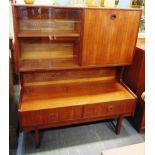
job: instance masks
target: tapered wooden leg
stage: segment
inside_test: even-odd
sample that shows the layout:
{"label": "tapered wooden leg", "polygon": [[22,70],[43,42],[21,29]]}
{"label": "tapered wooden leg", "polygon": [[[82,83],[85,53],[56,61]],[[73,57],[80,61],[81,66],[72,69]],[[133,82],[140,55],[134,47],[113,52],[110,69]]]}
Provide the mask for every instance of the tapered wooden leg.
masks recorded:
{"label": "tapered wooden leg", "polygon": [[123,116],[120,116],[117,120],[116,129],[115,130],[116,134],[119,134],[121,129],[122,124]]}
{"label": "tapered wooden leg", "polygon": [[35,129],[34,137],[35,139],[35,145],[37,149],[39,146],[39,130],[37,129]]}

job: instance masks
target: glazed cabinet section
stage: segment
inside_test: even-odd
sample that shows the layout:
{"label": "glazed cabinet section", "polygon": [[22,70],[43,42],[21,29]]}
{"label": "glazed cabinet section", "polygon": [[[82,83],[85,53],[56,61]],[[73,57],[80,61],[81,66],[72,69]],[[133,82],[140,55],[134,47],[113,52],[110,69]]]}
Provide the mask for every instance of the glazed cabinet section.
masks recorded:
{"label": "glazed cabinet section", "polygon": [[114,66],[127,65],[131,64],[134,52],[135,45],[138,31],[139,21],[140,23],[141,10],[135,9],[123,9],[125,10],[117,9],[111,9],[79,8],[58,8],[50,7],[52,8],[41,7],[13,6],[14,20],[15,36],[16,60],[16,64],[17,70],[24,72],[28,71],[47,70],[73,68],[78,68],[82,66]]}
{"label": "glazed cabinet section", "polygon": [[84,12],[84,17],[83,42],[82,56],[81,61],[82,65],[92,65],[113,66],[126,65],[131,64],[134,52],[135,45],[136,41],[140,18],[141,14],[141,11],[133,10],[128,10],[106,9],[85,9]]}
{"label": "glazed cabinet section", "polygon": [[17,6],[13,6],[14,16],[14,20],[16,48],[16,55],[17,69],[23,72],[27,71],[42,70],[51,70],[55,68],[63,68],[71,66],[75,66],[79,64],[78,59],[79,61],[79,55],[81,44],[80,46],[81,40],[81,35],[82,27],[81,29],[82,15],[82,9],[77,9],[71,8],[67,9],[61,8],[39,7]]}

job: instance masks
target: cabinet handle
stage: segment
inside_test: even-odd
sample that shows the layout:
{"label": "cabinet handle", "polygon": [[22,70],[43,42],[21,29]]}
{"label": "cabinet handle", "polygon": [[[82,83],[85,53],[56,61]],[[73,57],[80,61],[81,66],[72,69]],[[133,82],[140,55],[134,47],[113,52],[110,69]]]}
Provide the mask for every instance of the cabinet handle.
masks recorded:
{"label": "cabinet handle", "polygon": [[53,40],[53,36],[49,35],[49,39],[52,40]]}
{"label": "cabinet handle", "polygon": [[112,20],[116,19],[117,15],[114,13],[111,14],[111,18]]}
{"label": "cabinet handle", "polygon": [[111,112],[113,110],[113,106],[109,106],[108,108],[108,112]]}
{"label": "cabinet handle", "polygon": [[50,113],[49,116],[50,119],[57,119],[58,118],[58,114],[56,113]]}

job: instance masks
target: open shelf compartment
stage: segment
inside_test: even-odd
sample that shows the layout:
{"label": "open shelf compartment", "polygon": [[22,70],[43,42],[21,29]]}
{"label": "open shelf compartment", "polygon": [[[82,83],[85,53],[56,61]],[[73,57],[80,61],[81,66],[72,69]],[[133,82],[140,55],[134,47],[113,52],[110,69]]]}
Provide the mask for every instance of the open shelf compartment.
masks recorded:
{"label": "open shelf compartment", "polygon": [[101,81],[99,82],[87,82],[79,84],[59,84],[51,86],[43,85],[45,86],[39,86],[27,87],[24,92],[23,95],[21,109],[19,110],[24,111],[29,111],[54,108],[66,107],[90,104],[94,104],[105,103],[114,101],[131,100],[135,98],[118,82],[106,83]]}
{"label": "open shelf compartment", "polygon": [[56,108],[65,107],[80,106],[90,104],[106,103],[116,101],[135,100],[136,97],[119,82],[116,77],[117,72],[114,68],[106,69],[93,69],[70,71],[71,70],[50,72],[30,73],[24,73],[23,78],[24,85],[24,90],[22,90],[21,103],[19,111],[26,111]]}
{"label": "open shelf compartment", "polygon": [[20,39],[20,59],[19,70],[22,71],[42,70],[49,70],[57,68],[63,68],[73,66],[78,66],[78,58],[80,45],[78,40],[73,38],[64,38],[60,39],[60,38],[55,40],[51,40],[47,37],[43,37],[45,38],[33,38],[35,39],[28,38],[24,38]]}

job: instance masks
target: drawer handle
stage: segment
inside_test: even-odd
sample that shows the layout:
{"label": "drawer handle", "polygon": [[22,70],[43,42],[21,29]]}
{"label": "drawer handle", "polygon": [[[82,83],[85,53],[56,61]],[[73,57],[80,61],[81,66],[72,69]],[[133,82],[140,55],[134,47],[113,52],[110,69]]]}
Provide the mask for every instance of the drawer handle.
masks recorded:
{"label": "drawer handle", "polygon": [[117,16],[114,12],[111,16],[112,21],[113,20],[116,19]]}
{"label": "drawer handle", "polygon": [[52,40],[53,40],[53,36],[49,35],[49,39]]}
{"label": "drawer handle", "polygon": [[49,116],[50,119],[54,119],[58,118],[58,114],[50,113]]}
{"label": "drawer handle", "polygon": [[111,112],[113,110],[113,106],[109,106],[108,108],[108,112]]}

